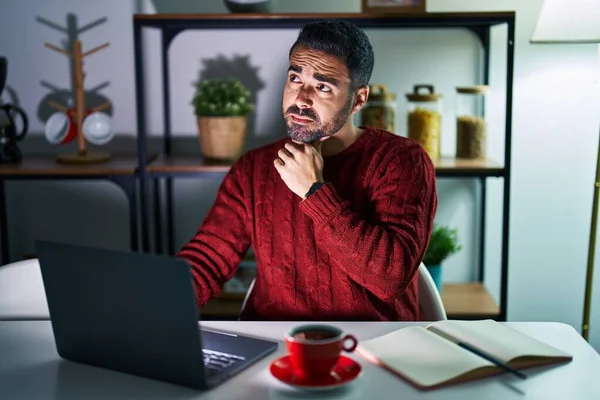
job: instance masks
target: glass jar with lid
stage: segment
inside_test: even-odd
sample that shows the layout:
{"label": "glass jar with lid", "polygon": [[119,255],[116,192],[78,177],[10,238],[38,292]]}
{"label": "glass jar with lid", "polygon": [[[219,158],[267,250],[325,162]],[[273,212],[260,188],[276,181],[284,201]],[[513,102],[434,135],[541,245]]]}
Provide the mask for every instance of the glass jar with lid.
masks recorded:
{"label": "glass jar with lid", "polygon": [[484,114],[484,109],[486,97],[489,87],[481,85],[466,87],[457,87],[456,108],[456,157],[468,159],[482,159],[486,157],[487,137],[487,126]]}
{"label": "glass jar with lid", "polygon": [[361,121],[360,125],[370,126],[389,131],[395,134],[396,107],[396,95],[388,90],[387,86],[382,84],[373,84],[369,86],[369,94],[367,102],[361,112]]}
{"label": "glass jar with lid", "polygon": [[414,85],[412,93],[406,94],[408,102],[408,137],[413,140],[420,143],[431,159],[435,161],[440,158],[441,138],[441,94],[435,92],[434,85]]}

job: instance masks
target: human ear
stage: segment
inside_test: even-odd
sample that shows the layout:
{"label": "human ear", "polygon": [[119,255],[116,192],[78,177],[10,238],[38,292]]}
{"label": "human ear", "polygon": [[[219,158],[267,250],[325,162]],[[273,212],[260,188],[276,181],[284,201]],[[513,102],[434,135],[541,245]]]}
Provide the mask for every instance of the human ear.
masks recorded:
{"label": "human ear", "polygon": [[369,88],[368,86],[364,86],[357,89],[355,95],[355,99],[352,111],[354,113],[360,111],[367,101],[369,93]]}

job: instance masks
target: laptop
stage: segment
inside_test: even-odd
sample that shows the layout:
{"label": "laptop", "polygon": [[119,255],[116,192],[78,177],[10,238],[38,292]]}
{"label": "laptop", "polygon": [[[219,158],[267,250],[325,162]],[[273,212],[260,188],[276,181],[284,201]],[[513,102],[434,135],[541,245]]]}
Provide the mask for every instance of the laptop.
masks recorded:
{"label": "laptop", "polygon": [[64,359],[202,390],[211,389],[275,351],[278,346],[277,342],[207,329],[200,327],[190,268],[184,261],[172,257],[119,251],[46,241],[37,241],[36,246],[58,354]]}

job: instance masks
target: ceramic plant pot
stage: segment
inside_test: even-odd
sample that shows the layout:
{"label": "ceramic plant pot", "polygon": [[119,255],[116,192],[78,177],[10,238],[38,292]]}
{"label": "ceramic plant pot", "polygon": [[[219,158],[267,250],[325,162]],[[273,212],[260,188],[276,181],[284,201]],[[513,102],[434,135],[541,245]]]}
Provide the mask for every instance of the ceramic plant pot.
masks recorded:
{"label": "ceramic plant pot", "polygon": [[198,117],[197,122],[199,137],[199,142],[202,154],[207,160],[233,161],[239,158],[242,153],[244,148],[247,126],[247,116],[236,116],[234,117]]}
{"label": "ceramic plant pot", "polygon": [[426,266],[435,283],[436,286],[439,293],[441,293],[442,289],[442,269],[441,264],[436,264],[438,265],[428,265]]}

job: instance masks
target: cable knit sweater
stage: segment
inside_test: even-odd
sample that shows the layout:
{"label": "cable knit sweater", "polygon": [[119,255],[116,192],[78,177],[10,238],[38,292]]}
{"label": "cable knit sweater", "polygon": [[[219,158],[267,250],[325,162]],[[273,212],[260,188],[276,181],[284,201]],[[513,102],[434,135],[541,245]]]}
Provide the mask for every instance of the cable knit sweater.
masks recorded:
{"label": "cable knit sweater", "polygon": [[288,189],[274,168],[273,161],[285,140],[248,152],[233,165],[221,184],[214,204],[194,236],[176,255],[191,265],[198,304],[200,308],[219,294],[224,283],[232,278],[251,244],[254,249],[257,263],[256,284],[240,319],[284,320],[419,320],[416,272],[429,242],[437,205],[434,166],[422,147],[414,141],[372,128],[366,128],[363,134],[343,152],[324,158],[324,178],[327,183],[304,201]]}

